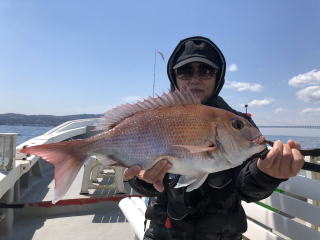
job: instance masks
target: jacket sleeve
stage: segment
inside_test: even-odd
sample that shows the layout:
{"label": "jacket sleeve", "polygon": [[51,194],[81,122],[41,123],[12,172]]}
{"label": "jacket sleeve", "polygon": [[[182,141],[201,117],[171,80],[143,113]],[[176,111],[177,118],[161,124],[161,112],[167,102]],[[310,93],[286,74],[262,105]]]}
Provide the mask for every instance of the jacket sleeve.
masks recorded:
{"label": "jacket sleeve", "polygon": [[[130,186],[139,193],[148,197],[158,197],[163,194],[162,193],[157,191],[153,186],[153,185],[142,180],[136,177],[135,177],[130,180],[129,181]],[[180,175],[172,174],[168,173],[164,175],[163,183],[165,190],[163,191],[165,191],[169,188],[170,188],[174,187],[177,183],[180,177]]]}
{"label": "jacket sleeve", "polygon": [[272,177],[266,174],[260,170],[257,166],[257,159],[250,159],[245,162],[240,169],[236,181],[237,187],[241,200],[248,202],[253,202],[261,200],[270,196],[273,192],[279,185],[282,182],[288,179],[280,179]]}
{"label": "jacket sleeve", "polygon": [[136,176],[128,181],[131,187],[140,194],[141,194],[147,197],[152,197],[159,196],[160,194],[153,186],[153,185],[137,178]]}

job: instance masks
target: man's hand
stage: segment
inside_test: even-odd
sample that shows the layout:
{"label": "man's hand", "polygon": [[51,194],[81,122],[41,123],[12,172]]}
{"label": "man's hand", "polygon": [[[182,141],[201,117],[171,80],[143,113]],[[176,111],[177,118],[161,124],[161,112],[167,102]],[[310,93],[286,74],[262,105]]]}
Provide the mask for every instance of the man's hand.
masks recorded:
{"label": "man's hand", "polygon": [[280,141],[275,141],[273,146],[264,160],[258,159],[257,166],[260,170],[268,175],[276,178],[283,179],[289,178],[297,175],[299,171],[302,167],[304,163],[304,159],[299,151],[300,147],[300,144],[294,141],[290,140],[285,145]]}
{"label": "man's hand", "polygon": [[126,169],[124,173],[124,177],[127,181],[135,176],[136,176],[140,179],[146,182],[153,184],[154,188],[161,193],[164,189],[163,183],[163,179],[168,170],[170,169],[172,165],[166,160],[162,160],[158,162],[153,166],[153,167],[147,170],[141,170],[141,167],[138,165],[131,166],[131,167]]}

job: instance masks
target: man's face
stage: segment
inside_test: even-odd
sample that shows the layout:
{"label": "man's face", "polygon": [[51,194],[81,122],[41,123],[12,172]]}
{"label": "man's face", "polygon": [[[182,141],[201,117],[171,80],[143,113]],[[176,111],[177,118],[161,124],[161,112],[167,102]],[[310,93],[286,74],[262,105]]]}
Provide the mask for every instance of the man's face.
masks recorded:
{"label": "man's face", "polygon": [[197,62],[193,62],[180,67],[175,70],[176,82],[179,89],[185,88],[186,87],[190,89],[192,93],[198,97],[201,101],[201,103],[205,103],[215,88],[216,82],[216,74],[217,70],[210,66],[204,63]]}

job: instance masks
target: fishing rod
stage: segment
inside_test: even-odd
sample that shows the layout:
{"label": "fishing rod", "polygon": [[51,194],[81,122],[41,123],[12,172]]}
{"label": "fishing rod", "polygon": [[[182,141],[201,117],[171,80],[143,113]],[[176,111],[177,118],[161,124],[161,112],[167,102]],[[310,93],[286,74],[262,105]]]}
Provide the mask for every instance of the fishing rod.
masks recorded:
{"label": "fishing rod", "polygon": [[[299,150],[302,155],[304,156],[308,156],[315,157],[320,156],[320,148],[316,148],[314,149],[303,149]],[[302,168],[302,169],[306,170],[320,173],[320,165],[315,163],[305,162]],[[262,159],[264,159],[270,150],[267,148],[261,152],[257,154],[257,157],[259,157]],[[269,140],[264,140],[264,143],[269,144],[267,145],[273,146],[274,144],[274,142]]]}

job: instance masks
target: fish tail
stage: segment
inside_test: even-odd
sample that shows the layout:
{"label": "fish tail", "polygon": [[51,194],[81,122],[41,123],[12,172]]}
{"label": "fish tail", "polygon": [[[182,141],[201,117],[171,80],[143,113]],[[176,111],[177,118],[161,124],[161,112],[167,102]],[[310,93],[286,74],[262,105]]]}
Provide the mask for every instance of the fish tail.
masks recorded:
{"label": "fish tail", "polygon": [[80,169],[84,163],[86,158],[86,153],[80,150],[87,143],[83,140],[74,140],[72,141],[68,141],[62,142],[28,147],[21,150],[22,153],[34,155],[41,157],[54,165],[54,173],[55,185],[54,198],[51,202],[55,203],[61,199],[67,192],[78,173]]}

